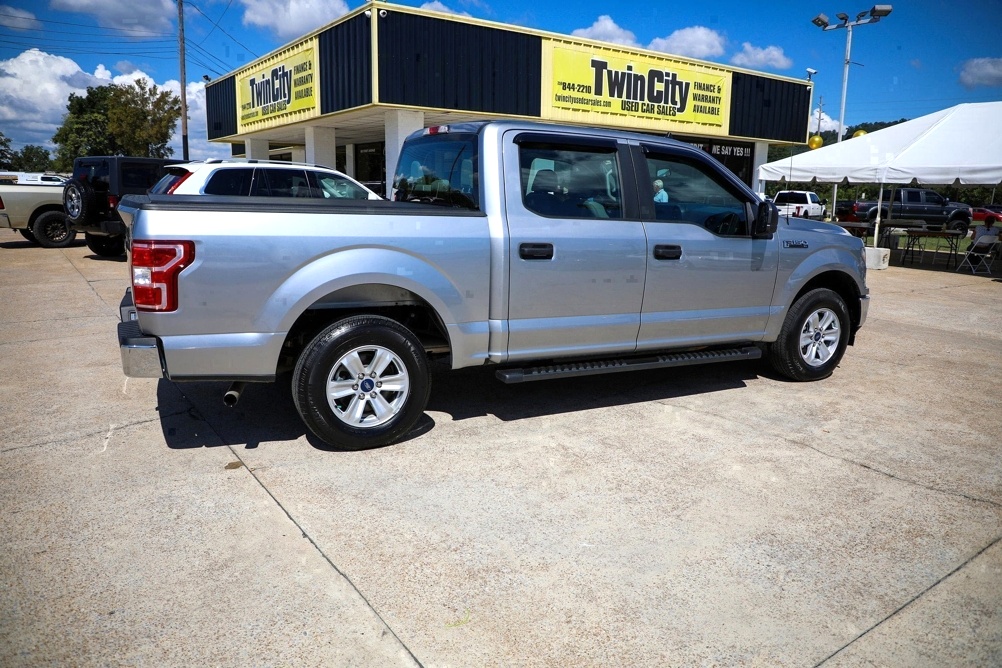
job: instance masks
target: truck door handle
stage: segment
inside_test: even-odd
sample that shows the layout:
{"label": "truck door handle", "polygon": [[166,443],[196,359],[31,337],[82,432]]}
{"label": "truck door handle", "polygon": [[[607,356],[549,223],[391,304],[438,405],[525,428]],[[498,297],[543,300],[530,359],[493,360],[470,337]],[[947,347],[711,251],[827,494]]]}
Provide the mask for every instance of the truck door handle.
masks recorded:
{"label": "truck door handle", "polygon": [[681,246],[677,245],[655,245],[653,253],[654,258],[658,260],[678,260],[681,258],[682,250]]}
{"label": "truck door handle", "polygon": [[549,243],[522,243],[519,247],[519,256],[523,259],[528,259],[551,260],[553,257],[553,245]]}

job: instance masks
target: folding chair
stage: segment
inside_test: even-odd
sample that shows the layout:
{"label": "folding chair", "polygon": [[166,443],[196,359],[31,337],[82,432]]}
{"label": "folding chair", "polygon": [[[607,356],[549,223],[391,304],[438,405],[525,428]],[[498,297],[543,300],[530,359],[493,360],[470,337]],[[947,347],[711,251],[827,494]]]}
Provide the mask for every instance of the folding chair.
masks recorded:
{"label": "folding chair", "polygon": [[966,267],[970,269],[972,274],[976,274],[981,273],[990,274],[992,270],[991,266],[994,257],[999,248],[999,239],[995,236],[981,236],[967,250],[957,268],[957,272]]}

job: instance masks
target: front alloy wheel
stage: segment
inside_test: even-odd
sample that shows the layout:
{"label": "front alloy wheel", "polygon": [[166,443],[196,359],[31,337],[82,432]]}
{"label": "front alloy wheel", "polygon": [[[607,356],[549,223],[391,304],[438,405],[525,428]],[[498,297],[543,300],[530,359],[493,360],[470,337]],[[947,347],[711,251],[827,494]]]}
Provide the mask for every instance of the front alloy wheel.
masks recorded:
{"label": "front alloy wheel", "polygon": [[848,307],[844,300],[838,293],[826,288],[818,288],[801,295],[791,306],[776,341],[768,345],[768,357],[775,370],[789,378],[799,381],[817,380],[828,377],[839,363],[847,347],[851,323]]}
{"label": "front alloy wheel", "polygon": [[800,337],[800,353],[804,361],[811,367],[820,367],[829,361],[836,352],[841,338],[841,330],[839,320],[833,311],[827,308],[820,308],[813,313],[805,320]]}

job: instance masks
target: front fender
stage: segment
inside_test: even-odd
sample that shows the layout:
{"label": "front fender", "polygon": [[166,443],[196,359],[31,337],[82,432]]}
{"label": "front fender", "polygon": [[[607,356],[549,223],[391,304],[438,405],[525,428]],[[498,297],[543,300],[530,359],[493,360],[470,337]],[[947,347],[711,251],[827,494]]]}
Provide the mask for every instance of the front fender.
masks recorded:
{"label": "front fender", "polygon": [[773,302],[782,307],[771,316],[767,326],[766,341],[774,341],[778,336],[788,311],[797,297],[809,283],[824,275],[840,275],[848,278],[855,287],[856,297],[868,295],[869,291],[865,282],[866,269],[862,239],[852,238],[851,246],[828,246],[807,255],[797,255],[785,248],[780,263],[780,272],[781,280],[777,282],[777,291]]}

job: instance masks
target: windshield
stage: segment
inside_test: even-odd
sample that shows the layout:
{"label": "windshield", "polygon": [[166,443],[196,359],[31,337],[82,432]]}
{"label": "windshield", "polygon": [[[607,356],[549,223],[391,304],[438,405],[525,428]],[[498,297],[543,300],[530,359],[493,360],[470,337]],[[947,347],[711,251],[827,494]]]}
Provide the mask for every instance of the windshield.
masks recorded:
{"label": "windshield", "polygon": [[443,134],[429,135],[407,141],[400,156],[394,177],[391,199],[397,201],[420,202],[479,210],[477,134]]}

